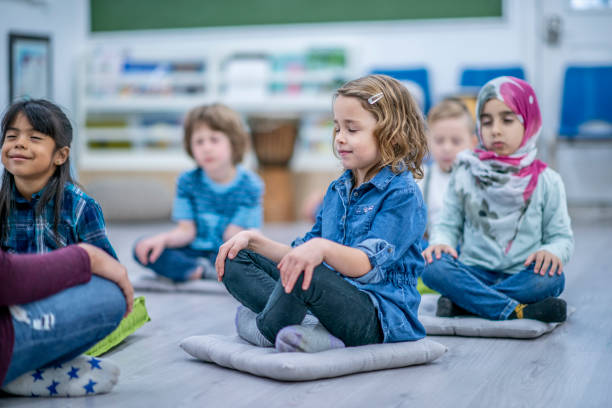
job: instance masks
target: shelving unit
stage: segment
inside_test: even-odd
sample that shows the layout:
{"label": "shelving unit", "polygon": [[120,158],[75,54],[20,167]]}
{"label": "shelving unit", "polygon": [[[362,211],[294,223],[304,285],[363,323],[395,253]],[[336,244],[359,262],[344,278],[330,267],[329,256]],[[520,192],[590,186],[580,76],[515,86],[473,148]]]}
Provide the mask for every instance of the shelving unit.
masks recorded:
{"label": "shelving unit", "polygon": [[336,170],[337,166],[330,149],[321,148],[320,140],[331,142],[331,124],[319,117],[330,116],[332,91],[354,75],[354,65],[346,48],[339,47],[306,49],[301,52],[243,52],[239,50],[205,53],[194,50],[159,56],[153,52],[117,46],[93,50],[85,57],[80,89],[80,129],[81,145],[78,166],[80,171],[132,170],[180,171],[193,165],[182,149],[182,120],[185,113],[194,106],[218,102],[226,104],[247,117],[260,116],[296,118],[303,121],[291,168],[296,171]]}
{"label": "shelving unit", "polygon": [[[242,114],[246,123],[252,118],[265,118],[299,120],[298,137],[287,173],[320,175],[338,173],[341,168],[331,149],[332,122],[331,117],[331,97],[335,89],[347,80],[357,75],[348,47],[314,47],[301,50],[203,50],[189,45],[176,50],[166,46],[131,47],[115,44],[95,47],[83,59],[79,84],[79,128],[77,166],[80,181],[101,203],[108,219],[164,218],[169,216],[175,180],[180,172],[192,168],[194,164],[184,151],[182,123],[185,114],[195,106],[221,102]],[[256,155],[251,152],[245,159],[244,165],[253,169],[257,167]],[[264,200],[269,204],[282,202],[283,198],[269,196]],[[279,191],[291,190],[296,183],[289,181]],[[269,170],[260,169],[263,179],[270,178]]]}

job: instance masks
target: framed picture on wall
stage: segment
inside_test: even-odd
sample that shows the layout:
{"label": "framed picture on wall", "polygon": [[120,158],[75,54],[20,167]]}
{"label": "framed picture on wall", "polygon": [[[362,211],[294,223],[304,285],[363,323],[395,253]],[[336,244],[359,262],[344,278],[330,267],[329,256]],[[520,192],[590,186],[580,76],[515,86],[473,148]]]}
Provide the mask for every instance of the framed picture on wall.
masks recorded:
{"label": "framed picture on wall", "polygon": [[52,74],[51,45],[50,37],[46,36],[38,36],[9,33],[9,101],[11,102],[18,98],[24,97],[37,98],[52,98]]}

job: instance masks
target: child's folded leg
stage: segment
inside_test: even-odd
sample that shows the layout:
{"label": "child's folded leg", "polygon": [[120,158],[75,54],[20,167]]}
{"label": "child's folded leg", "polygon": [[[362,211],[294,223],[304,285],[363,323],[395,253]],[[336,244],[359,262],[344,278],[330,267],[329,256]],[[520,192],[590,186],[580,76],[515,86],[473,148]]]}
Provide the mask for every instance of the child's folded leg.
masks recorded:
{"label": "child's folded leg", "polygon": [[[359,290],[325,266],[321,265],[315,269],[311,283],[307,290],[302,290],[303,275],[298,278],[291,293],[285,293],[282,284],[278,282],[264,310],[258,317],[258,326],[268,339],[276,338],[285,327],[299,324],[305,316],[307,310],[310,310],[333,336],[348,346],[356,346],[383,342],[384,338],[378,317],[378,313],[369,296],[365,293]],[[319,331],[315,333],[306,333],[300,329],[299,335],[291,337],[296,340],[300,337],[312,335],[318,337]],[[317,346],[312,346],[319,352],[321,343],[317,340]],[[327,342],[330,347],[338,342]],[[301,338],[298,343],[302,342]]]}
{"label": "child's folded leg", "polygon": [[519,303],[515,300],[489,286],[493,284],[497,278],[497,274],[466,265],[444,253],[441,258],[426,266],[422,278],[426,285],[452,300],[454,304],[469,312],[479,316],[494,320],[505,320]]}
{"label": "child's folded leg", "polygon": [[199,266],[197,257],[189,248],[185,247],[186,248],[165,248],[156,261],[145,265],[141,263],[134,251],[134,259],[141,265],[151,270],[157,274],[165,277],[177,282],[183,282],[189,280],[189,277],[192,276]]}
{"label": "child's folded leg", "polygon": [[550,297],[556,297],[560,295],[564,288],[565,278],[565,274],[551,276],[546,273],[544,276],[534,273],[533,265],[492,286],[492,288],[521,303],[525,304],[538,302]]}

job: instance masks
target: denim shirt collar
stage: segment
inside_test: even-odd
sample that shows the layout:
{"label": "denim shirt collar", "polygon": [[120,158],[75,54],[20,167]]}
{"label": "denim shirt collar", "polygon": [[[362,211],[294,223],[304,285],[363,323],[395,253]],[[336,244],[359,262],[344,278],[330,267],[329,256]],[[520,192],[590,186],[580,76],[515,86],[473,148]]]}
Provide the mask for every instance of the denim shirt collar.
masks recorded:
{"label": "denim shirt collar", "polygon": [[[385,166],[371,179],[363,184],[356,189],[359,190],[365,190],[371,188],[370,186],[374,186],[376,188],[381,191],[385,189],[391,181],[396,175],[391,169],[390,166]],[[353,181],[352,170],[347,170],[340,176],[338,186],[344,186],[346,196],[349,195],[353,186]]]}

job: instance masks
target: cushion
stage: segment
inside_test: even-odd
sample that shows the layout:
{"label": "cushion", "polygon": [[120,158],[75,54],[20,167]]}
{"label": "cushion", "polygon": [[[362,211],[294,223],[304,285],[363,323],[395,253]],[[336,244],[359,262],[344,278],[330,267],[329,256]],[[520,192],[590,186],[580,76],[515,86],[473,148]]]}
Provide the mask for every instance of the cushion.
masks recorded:
{"label": "cushion", "polygon": [[447,348],[442,344],[426,339],[410,342],[378,344],[329,350],[316,353],[306,353],[298,352],[284,353],[278,352],[273,348],[264,348],[251,345],[237,336],[212,335],[191,336],[183,340],[180,345],[187,353],[198,359],[259,376],[285,381],[303,381],[334,377],[355,373],[394,368],[427,363],[436,359],[446,352]]}
{"label": "cushion", "polygon": [[88,350],[85,354],[97,357],[107,352],[119,344],[127,337],[133,333],[145,323],[151,320],[147,312],[145,304],[145,299],[143,296],[135,298],[132,312],[129,315],[122,319],[118,327],[107,336]]}
{"label": "cushion", "polygon": [[132,280],[132,285],[136,291],[170,292],[208,293],[226,293],[226,290],[223,284],[216,281],[208,279],[192,280],[184,282],[175,282],[167,278],[161,276],[145,274]]}
{"label": "cushion", "polygon": [[[519,319],[496,321],[478,317],[435,317],[438,295],[427,294],[422,296],[421,303],[419,309],[419,319],[425,328],[428,335],[451,335],[475,337],[492,337],[525,339],[538,337],[555,329],[560,323],[545,323],[540,321],[529,319]],[[568,316],[573,312],[574,308],[568,308]]]}

